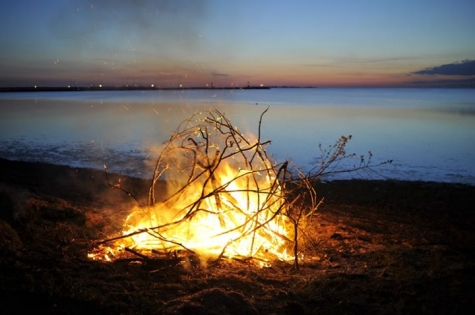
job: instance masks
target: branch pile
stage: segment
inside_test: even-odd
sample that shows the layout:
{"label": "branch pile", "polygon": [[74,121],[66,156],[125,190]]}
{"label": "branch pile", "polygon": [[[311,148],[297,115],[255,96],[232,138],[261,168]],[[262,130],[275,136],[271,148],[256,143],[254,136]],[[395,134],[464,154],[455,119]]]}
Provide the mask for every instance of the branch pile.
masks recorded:
{"label": "branch pile", "polygon": [[[136,208],[127,219],[124,235],[101,242],[124,241],[121,246],[144,258],[143,250],[147,249],[155,253],[169,254],[183,251],[187,253],[244,259],[254,258],[262,262],[278,259],[298,262],[298,227],[310,200],[311,209],[316,209],[316,193],[302,174],[299,181],[292,181],[287,162],[279,165],[272,161],[264,147],[271,142],[261,140],[260,129],[264,112],[260,115],[258,135],[254,137],[247,137],[221,112],[214,110],[204,114],[196,113],[181,123],[164,146],[157,160],[148,196],[148,206]],[[164,180],[168,187],[166,199],[157,202],[155,186],[159,180]],[[287,182],[292,188],[286,189]]]}

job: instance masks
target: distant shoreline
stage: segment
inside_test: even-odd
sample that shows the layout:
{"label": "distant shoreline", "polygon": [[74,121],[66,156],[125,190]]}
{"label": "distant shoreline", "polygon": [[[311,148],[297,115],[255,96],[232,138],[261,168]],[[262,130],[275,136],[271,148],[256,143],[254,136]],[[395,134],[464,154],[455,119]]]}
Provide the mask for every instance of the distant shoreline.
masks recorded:
{"label": "distant shoreline", "polygon": [[235,87],[165,87],[143,86],[124,86],[118,87],[108,86],[100,87],[102,86],[80,87],[69,86],[65,87],[48,87],[35,86],[31,87],[0,87],[0,92],[66,92],[89,91],[136,91],[155,90],[159,91],[166,90],[266,90],[271,89],[271,87],[265,86],[257,86]]}
{"label": "distant shoreline", "polygon": [[307,86],[249,86],[239,87],[235,86],[221,87],[200,86],[190,87],[177,87],[143,86],[86,86],[88,87],[70,86],[63,87],[45,86],[17,87],[0,87],[0,93],[25,92],[69,92],[92,91],[174,91],[197,90],[259,90],[282,89],[314,89],[321,88],[344,89],[359,89],[363,88],[376,89],[438,89],[474,89],[475,86],[394,86],[390,87],[382,86],[351,86],[329,87]]}

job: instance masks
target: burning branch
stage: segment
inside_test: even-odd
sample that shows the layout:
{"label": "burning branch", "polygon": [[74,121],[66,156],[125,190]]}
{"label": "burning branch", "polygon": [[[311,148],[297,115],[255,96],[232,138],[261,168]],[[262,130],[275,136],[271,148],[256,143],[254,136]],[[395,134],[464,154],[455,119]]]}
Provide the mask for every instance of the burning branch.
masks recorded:
{"label": "burning branch", "polygon": [[[113,248],[120,248],[141,258],[158,253],[162,257],[168,257],[170,253],[185,253],[202,256],[212,256],[218,259],[229,257],[241,260],[253,259],[264,265],[273,260],[291,261],[295,270],[299,270],[299,262],[307,249],[306,242],[314,246],[307,230],[323,200],[318,198],[313,184],[323,176],[340,172],[348,172],[369,168],[372,155],[370,151],[367,162],[362,156],[359,166],[343,170],[335,169],[342,160],[356,155],[346,153],[346,146],[351,137],[342,137],[332,146],[326,149],[320,148],[322,155],[319,163],[309,172],[305,174],[289,161],[279,165],[268,156],[265,148],[270,141],[261,141],[261,124],[267,109],[260,116],[257,138],[246,136],[238,130],[224,114],[217,110],[194,114],[180,124],[164,146],[156,162],[148,196],[148,205],[136,207],[127,218],[122,235],[102,241],[101,245],[113,243],[115,245],[107,247],[107,253],[114,256]],[[158,203],[155,196],[155,186],[160,179],[167,183],[167,197]],[[114,185],[109,182],[112,187],[121,189],[120,184]]]}
{"label": "burning branch", "polygon": [[[248,137],[239,131],[223,113],[216,110],[203,114],[195,114],[181,123],[165,145],[157,160],[149,192],[148,207],[138,207],[127,219],[123,235],[103,241],[103,244],[113,242],[123,248],[131,248],[142,255],[147,250],[159,251],[164,253],[180,250],[206,255],[222,257],[258,258],[263,261],[274,259],[288,260],[293,258],[286,254],[286,249],[292,247],[294,238],[292,224],[288,216],[288,206],[284,181],[288,173],[288,162],[279,166],[269,158],[265,148],[269,141],[262,143],[260,130],[263,116],[267,110],[260,115],[258,138]],[[155,186],[159,179],[167,182],[168,196],[161,202],[156,202],[155,193]]]}

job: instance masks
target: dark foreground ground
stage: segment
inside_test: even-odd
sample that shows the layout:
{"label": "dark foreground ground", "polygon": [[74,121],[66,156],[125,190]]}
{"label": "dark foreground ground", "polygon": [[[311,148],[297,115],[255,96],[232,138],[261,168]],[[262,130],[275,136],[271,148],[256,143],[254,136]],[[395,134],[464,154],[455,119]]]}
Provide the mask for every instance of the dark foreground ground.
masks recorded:
{"label": "dark foreground ground", "polygon": [[[475,187],[452,184],[388,181],[343,181],[316,185],[319,195],[325,198],[314,226],[314,242],[318,245],[311,260],[302,266],[300,272],[291,272],[290,266],[283,264],[262,270],[247,262],[223,261],[207,268],[196,266],[186,270],[180,265],[161,261],[123,262],[105,263],[88,260],[86,255],[93,241],[104,238],[135,201],[120,191],[109,187],[103,172],[49,165],[0,160],[0,298],[2,314],[18,314],[28,312],[56,314],[472,314],[475,304]],[[148,187],[148,182],[123,177],[123,185],[141,200]]]}

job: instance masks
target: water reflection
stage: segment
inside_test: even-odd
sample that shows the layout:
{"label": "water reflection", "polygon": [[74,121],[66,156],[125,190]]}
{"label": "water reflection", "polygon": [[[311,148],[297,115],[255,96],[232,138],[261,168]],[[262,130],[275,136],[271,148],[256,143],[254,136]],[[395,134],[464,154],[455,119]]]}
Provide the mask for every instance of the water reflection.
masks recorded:
{"label": "water reflection", "polygon": [[[314,95],[319,89],[310,90],[293,103],[289,103],[298,91],[287,89],[246,93],[236,91],[219,91],[216,97],[209,97],[209,91],[177,94],[123,94],[128,92],[100,95],[78,94],[80,99],[59,93],[51,97],[32,98],[31,96],[0,99],[0,157],[34,160],[101,168],[106,162],[113,170],[143,175],[161,143],[166,140],[182,121],[195,112],[218,108],[241,130],[257,133],[260,115],[270,105],[269,111],[263,117],[261,133],[263,140],[273,140],[268,150],[279,162],[289,158],[305,169],[319,156],[318,144],[331,145],[342,135],[354,135],[347,151],[362,154],[372,151],[375,163],[390,159],[394,159],[394,163],[378,170],[384,176],[401,179],[469,182],[475,185],[475,119],[475,97],[464,93],[456,97],[429,91],[422,95],[411,90],[398,96],[391,94],[368,96],[369,91],[350,91],[342,96],[334,93],[322,93],[318,99]],[[437,97],[447,101],[436,101]]]}

